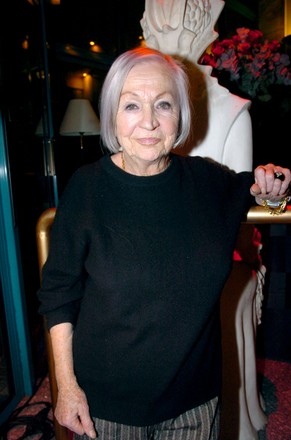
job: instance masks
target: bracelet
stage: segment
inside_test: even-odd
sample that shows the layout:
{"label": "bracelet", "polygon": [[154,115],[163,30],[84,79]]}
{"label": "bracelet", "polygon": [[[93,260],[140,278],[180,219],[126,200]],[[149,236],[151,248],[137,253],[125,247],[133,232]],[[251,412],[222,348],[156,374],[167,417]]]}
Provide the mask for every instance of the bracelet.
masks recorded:
{"label": "bracelet", "polygon": [[262,200],[262,206],[272,215],[279,215],[283,213],[285,211],[286,207],[287,204],[290,199],[290,197],[288,196],[277,202],[273,202],[269,200]]}

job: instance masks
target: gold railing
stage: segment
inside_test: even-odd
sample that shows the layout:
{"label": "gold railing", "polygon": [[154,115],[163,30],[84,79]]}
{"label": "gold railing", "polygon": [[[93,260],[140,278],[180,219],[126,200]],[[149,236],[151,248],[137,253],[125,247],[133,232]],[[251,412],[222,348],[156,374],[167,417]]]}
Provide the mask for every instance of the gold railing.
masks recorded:
{"label": "gold railing", "polygon": [[282,224],[291,223],[291,206],[287,206],[285,211],[281,214],[275,215],[270,214],[264,207],[260,206],[254,206],[249,209],[246,218],[242,223],[259,224],[267,224],[280,223]]}

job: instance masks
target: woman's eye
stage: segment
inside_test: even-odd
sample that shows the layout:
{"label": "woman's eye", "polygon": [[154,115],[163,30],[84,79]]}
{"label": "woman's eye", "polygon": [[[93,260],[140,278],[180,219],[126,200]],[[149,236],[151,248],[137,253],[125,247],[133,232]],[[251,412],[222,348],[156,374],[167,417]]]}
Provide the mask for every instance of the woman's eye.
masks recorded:
{"label": "woman's eye", "polygon": [[137,105],[132,103],[128,103],[130,104],[126,104],[125,109],[126,110],[133,110],[137,109]]}
{"label": "woman's eye", "polygon": [[161,101],[163,102],[158,103],[158,108],[164,110],[168,110],[172,108],[170,107],[172,107],[170,103],[166,101]]}

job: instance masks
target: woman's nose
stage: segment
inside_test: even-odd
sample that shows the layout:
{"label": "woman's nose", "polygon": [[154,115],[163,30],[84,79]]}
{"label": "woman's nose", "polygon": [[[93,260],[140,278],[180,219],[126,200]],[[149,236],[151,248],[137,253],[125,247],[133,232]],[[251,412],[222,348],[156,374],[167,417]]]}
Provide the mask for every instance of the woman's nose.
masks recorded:
{"label": "woman's nose", "polygon": [[146,129],[151,130],[155,129],[159,124],[158,120],[155,113],[155,110],[149,107],[148,108],[144,108],[142,113],[141,126]]}

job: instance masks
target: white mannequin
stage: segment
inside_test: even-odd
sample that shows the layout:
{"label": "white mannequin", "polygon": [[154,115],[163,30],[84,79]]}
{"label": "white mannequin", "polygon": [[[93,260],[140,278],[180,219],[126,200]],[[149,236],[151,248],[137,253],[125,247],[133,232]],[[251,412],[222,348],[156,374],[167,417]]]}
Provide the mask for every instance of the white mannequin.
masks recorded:
{"label": "white mannequin", "polygon": [[[223,0],[146,0],[144,13],[141,22],[147,46],[180,58],[187,67],[191,86],[191,97],[195,113],[193,124],[193,137],[190,143],[181,150],[181,154],[198,155],[210,158],[238,172],[252,170],[252,126],[249,112],[250,102],[230,93],[227,89],[219,85],[216,79],[211,76],[212,67],[199,65],[198,60],[205,50],[219,36],[214,30],[214,25],[224,5]],[[258,256],[261,246],[260,237],[253,238],[259,232],[249,225],[242,225],[235,253],[240,262],[235,261],[233,270],[223,293],[221,305],[223,352],[222,435],[222,440],[258,440],[258,430],[263,428],[267,420],[261,405],[261,399],[257,389],[257,378],[255,344],[256,328],[261,316],[262,291],[264,282],[265,269]],[[249,266],[255,263],[258,271]]]}

